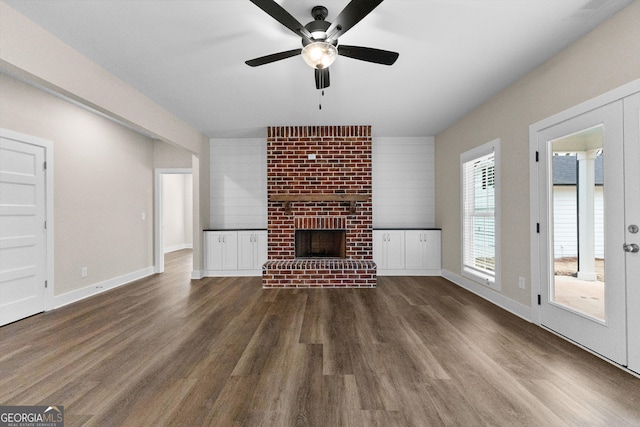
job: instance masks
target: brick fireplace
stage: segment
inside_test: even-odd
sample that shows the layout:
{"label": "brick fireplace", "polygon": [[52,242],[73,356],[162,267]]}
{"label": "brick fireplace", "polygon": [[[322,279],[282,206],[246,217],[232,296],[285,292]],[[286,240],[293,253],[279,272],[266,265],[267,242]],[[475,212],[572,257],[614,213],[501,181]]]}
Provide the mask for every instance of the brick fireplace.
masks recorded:
{"label": "brick fireplace", "polygon": [[[371,155],[372,143],[370,126],[295,126],[291,127],[269,127],[267,138],[268,247],[268,260],[263,267],[263,287],[376,287],[376,268],[372,254],[372,176]],[[328,244],[330,238],[339,240]]]}

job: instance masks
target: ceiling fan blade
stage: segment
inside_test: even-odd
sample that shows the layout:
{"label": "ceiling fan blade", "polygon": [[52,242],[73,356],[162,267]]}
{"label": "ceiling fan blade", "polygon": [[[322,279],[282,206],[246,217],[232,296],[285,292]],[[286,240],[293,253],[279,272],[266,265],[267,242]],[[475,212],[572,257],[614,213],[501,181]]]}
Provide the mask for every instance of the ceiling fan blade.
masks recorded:
{"label": "ceiling fan blade", "polygon": [[399,53],[395,52],[372,48],[356,46],[338,45],[338,52],[339,55],[374,63],[388,65],[393,65],[399,56]]}
{"label": "ceiling fan blade", "polygon": [[355,25],[379,5],[384,0],[352,0],[340,13],[326,31],[329,39],[335,40]]}
{"label": "ceiling fan blade", "polygon": [[323,69],[315,69],[315,74],[316,88],[319,89],[323,89],[330,86],[329,68],[325,68]]}
{"label": "ceiling fan blade", "polygon": [[292,57],[300,54],[303,49],[296,49],[292,50],[276,53],[253,59],[245,61],[246,64],[253,67],[263,65]]}
{"label": "ceiling fan blade", "polygon": [[288,12],[273,0],[249,0],[272,17],[286,27],[304,39],[309,39],[312,37],[310,32],[297,20]]}

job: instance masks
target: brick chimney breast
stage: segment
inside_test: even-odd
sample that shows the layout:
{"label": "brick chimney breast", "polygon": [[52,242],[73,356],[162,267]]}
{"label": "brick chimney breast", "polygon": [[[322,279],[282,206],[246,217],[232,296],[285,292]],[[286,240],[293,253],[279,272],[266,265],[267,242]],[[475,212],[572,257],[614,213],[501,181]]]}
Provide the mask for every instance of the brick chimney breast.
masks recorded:
{"label": "brick chimney breast", "polygon": [[[376,269],[372,253],[373,242],[372,229],[372,142],[370,126],[288,126],[284,127],[269,127],[267,133],[268,252],[268,260],[263,267],[263,287],[376,287]],[[346,245],[345,258],[295,259],[295,229],[346,229]]]}

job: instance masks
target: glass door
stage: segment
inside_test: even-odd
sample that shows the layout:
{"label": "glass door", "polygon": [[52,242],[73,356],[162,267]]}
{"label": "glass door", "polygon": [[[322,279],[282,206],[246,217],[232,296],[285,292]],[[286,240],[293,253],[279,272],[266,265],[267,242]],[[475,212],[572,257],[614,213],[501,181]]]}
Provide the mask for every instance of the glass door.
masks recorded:
{"label": "glass door", "polygon": [[605,310],[605,289],[606,283],[604,273],[605,256],[604,249],[604,197],[606,190],[604,179],[604,126],[601,124],[549,141],[551,153],[551,202],[553,206],[551,227],[553,244],[552,248],[553,270],[550,292],[550,300],[569,309],[600,321],[606,321]]}
{"label": "glass door", "polygon": [[542,197],[541,231],[546,238],[541,259],[544,263],[541,287],[540,315],[541,324],[618,363],[626,365],[627,357],[626,339],[625,252],[621,250],[624,239],[624,199],[623,130],[622,101],[617,101],[538,132],[540,158],[540,185]]}

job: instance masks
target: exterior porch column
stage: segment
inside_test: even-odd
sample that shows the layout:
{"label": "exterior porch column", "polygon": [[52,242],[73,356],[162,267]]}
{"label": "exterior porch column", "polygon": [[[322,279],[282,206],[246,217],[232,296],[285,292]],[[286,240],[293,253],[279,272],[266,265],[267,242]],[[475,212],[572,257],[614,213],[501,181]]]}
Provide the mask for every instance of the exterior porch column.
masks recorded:
{"label": "exterior porch column", "polygon": [[579,266],[577,277],[582,280],[593,281],[597,280],[597,275],[595,269],[595,161],[596,155],[598,150],[592,150],[590,151],[577,153],[578,167],[578,224],[579,245],[578,262]]}

